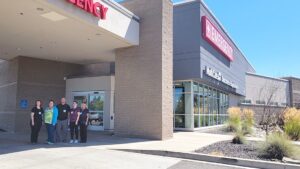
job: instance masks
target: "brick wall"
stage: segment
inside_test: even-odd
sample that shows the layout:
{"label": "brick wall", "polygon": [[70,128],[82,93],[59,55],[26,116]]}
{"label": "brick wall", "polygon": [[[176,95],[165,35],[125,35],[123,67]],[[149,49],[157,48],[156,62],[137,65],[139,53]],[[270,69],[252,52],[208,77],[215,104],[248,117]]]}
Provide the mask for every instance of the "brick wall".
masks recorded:
{"label": "brick wall", "polygon": [[173,129],[173,122],[172,118],[173,114],[172,94],[173,68],[173,34],[172,17],[173,11],[172,3],[168,0],[133,0],[122,3],[122,4],[141,18],[140,23],[140,42],[139,46],[117,50],[116,54],[115,73],[116,80],[115,97],[115,134],[119,135],[134,136],[153,139],[167,139],[172,137]]}

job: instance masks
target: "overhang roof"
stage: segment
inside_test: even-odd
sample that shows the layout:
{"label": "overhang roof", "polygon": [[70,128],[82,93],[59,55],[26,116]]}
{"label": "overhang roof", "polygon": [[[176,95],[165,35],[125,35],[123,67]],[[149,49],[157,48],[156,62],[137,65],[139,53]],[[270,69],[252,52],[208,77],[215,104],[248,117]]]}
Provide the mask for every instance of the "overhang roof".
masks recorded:
{"label": "overhang roof", "polygon": [[138,45],[139,43],[139,18],[116,2],[109,0],[94,0],[94,2],[99,2],[108,8],[107,19],[102,20],[81,9],[65,0],[30,0],[22,1],[2,0],[0,8],[1,13],[0,18],[1,27],[0,32],[0,59],[8,60],[20,55],[44,59],[83,64],[111,61],[115,61],[115,49]]}

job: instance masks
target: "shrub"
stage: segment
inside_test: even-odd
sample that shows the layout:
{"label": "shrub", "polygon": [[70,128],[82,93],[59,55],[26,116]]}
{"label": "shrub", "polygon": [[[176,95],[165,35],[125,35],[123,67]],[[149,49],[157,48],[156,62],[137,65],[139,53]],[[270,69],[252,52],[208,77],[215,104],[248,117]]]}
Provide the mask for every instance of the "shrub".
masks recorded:
{"label": "shrub", "polygon": [[245,138],[242,132],[241,131],[237,131],[235,136],[234,137],[232,141],[233,144],[244,144],[245,142]]}
{"label": "shrub", "polygon": [[242,114],[242,131],[244,135],[249,134],[251,134],[253,132],[252,128],[254,124],[254,111],[250,109],[243,109]]}
{"label": "shrub", "polygon": [[286,134],[291,138],[289,139],[295,140],[299,140],[300,138],[300,111],[294,108],[287,108],[284,112],[284,130]]}
{"label": "shrub", "polygon": [[282,160],[284,156],[289,157],[291,157],[293,154],[293,146],[291,142],[289,141],[285,135],[278,133],[274,133],[270,135],[269,135],[266,140],[259,149],[260,151],[261,156],[270,159],[275,159]]}
{"label": "shrub", "polygon": [[227,112],[228,112],[228,116],[227,127],[230,132],[234,132],[239,130],[240,129],[241,121],[241,109],[236,107],[231,107],[233,108],[229,108]]}

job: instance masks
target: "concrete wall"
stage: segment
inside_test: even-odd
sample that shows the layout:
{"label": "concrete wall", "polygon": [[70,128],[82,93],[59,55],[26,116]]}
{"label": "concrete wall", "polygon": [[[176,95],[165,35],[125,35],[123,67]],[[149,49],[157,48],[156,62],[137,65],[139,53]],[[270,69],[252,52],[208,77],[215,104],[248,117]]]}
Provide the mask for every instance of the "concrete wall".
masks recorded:
{"label": "concrete wall", "polygon": [[105,62],[103,63],[98,63],[94,64],[84,65],[84,68],[82,73],[81,76],[93,77],[94,76],[108,76],[113,75],[115,74],[115,70],[114,63],[110,62]]}
{"label": "concrete wall", "polygon": [[[17,57],[19,67],[18,72],[17,98],[17,102],[15,124],[15,131],[22,132],[29,131],[29,117],[30,111],[34,104],[35,100],[40,99],[44,103],[42,107],[47,107],[49,99],[53,99],[59,103],[60,98],[65,96],[65,89],[66,89],[64,77],[72,75],[76,75],[80,74],[82,67],[81,65],[52,61],[31,58],[29,57]],[[19,102],[22,100],[28,100],[28,108],[23,109],[19,107]]]}
{"label": "concrete wall", "polygon": [[15,113],[17,102],[16,103],[17,90],[18,66],[18,59],[14,59],[10,61],[1,61],[0,64],[0,129],[2,129],[8,131],[14,131],[15,127],[14,125]]}
{"label": "concrete wall", "polygon": [[[267,113],[267,111],[270,111],[273,118],[270,119],[275,120],[272,122],[276,122],[276,121],[280,115],[285,109],[284,107],[276,107],[270,106],[272,107],[266,107],[258,105],[242,105],[239,107],[244,108],[250,109],[254,111],[254,116],[255,122],[256,124],[260,124],[264,118],[264,108],[265,108]],[[265,112],[265,116],[266,114]]]}
{"label": "concrete wall", "polygon": [[[25,132],[29,131],[30,110],[34,105],[37,99],[42,100],[43,104],[43,107],[47,107],[49,99],[53,99],[57,102],[59,102],[60,98],[65,96],[66,92],[66,84],[65,77],[82,77],[87,76],[113,74],[114,72],[114,64],[110,63],[102,63],[90,65],[83,65],[59,62],[33,58],[29,57],[20,56],[8,61],[0,62],[0,123],[0,128],[8,131]],[[21,100],[28,100],[28,108],[21,108],[20,105]],[[113,90],[108,94],[107,98],[113,105]],[[113,111],[113,106],[111,105],[106,106],[108,112]],[[101,87],[104,85],[95,83],[90,85]],[[104,127],[113,128],[113,122]],[[110,117],[108,114],[105,118],[109,121]],[[68,97],[66,101],[70,102],[70,97]],[[114,82],[110,84],[114,86]]]}
{"label": "concrete wall", "polygon": [[[245,76],[246,72],[256,72],[239,49],[230,38],[213,15],[200,0],[194,0],[196,1],[187,2],[176,5],[174,9],[174,80],[183,80],[194,79],[211,86],[213,86],[221,90],[239,95],[245,95]],[[217,27],[220,32],[228,41],[234,49],[234,60],[231,62],[224,56],[214,48],[208,42],[202,38],[201,16],[207,16],[210,21]],[[205,67],[209,67],[221,73],[227,79],[235,83],[239,87],[236,90],[223,83],[205,75],[204,73]]]}
{"label": "concrete wall", "polygon": [[238,96],[233,94],[229,94],[229,107],[233,107],[238,106],[240,102],[244,97],[242,96]]}
{"label": "concrete wall", "polygon": [[300,108],[300,80],[299,78],[291,77],[287,77],[283,78],[289,80],[290,94],[290,105],[292,106],[296,106],[294,107]]}
{"label": "concrete wall", "polygon": [[256,104],[256,101],[264,101],[267,103],[272,94],[273,95],[271,100],[269,101],[274,102],[278,102],[280,107],[281,106],[285,106],[281,104],[289,104],[290,102],[289,83],[287,80],[281,79],[277,79],[248,73],[246,76],[246,100],[251,100],[251,104]]}
{"label": "concrete wall", "polygon": [[99,91],[103,91],[105,92],[104,111],[104,129],[107,130],[112,130],[114,127],[114,120],[110,117],[114,118],[114,95],[115,81],[115,77],[113,76],[102,76],[100,77],[94,77],[78,78],[68,79],[66,82],[66,97],[68,101],[69,104],[71,105],[74,98],[73,97],[72,93],[75,92],[82,92]]}
{"label": "concrete wall", "polygon": [[154,139],[167,139],[172,137],[173,131],[173,106],[172,102],[173,64],[173,28],[172,24],[173,14],[173,7],[170,0],[129,0],[121,4],[132,11],[140,17],[140,45],[135,47],[117,50],[116,55],[116,62],[115,115],[115,134],[120,135],[135,136]]}

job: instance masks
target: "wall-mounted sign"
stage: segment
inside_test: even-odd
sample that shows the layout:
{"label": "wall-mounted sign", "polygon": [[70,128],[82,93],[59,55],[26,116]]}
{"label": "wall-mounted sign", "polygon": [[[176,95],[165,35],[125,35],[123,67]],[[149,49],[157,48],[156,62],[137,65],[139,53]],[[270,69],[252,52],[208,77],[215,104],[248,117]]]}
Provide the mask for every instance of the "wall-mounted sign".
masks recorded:
{"label": "wall-mounted sign", "polygon": [[99,2],[95,2],[92,0],[66,0],[69,2],[73,4],[79,8],[80,8],[92,14],[96,17],[101,18],[99,19],[105,20],[107,14],[108,8],[103,5]]}
{"label": "wall-mounted sign", "polygon": [[229,80],[225,78],[224,77],[221,72],[219,72],[209,67],[206,67],[205,70],[206,75],[215,79],[233,88],[238,89],[238,86],[234,84],[234,83]]}
{"label": "wall-mounted sign", "polygon": [[221,53],[228,59],[231,61],[235,60],[234,59],[233,54],[233,49],[231,45],[230,44],[219,31],[216,26],[214,26],[212,22],[205,16],[203,16],[201,20],[202,20],[202,35],[205,40],[209,43],[217,50]]}
{"label": "wall-mounted sign", "polygon": [[28,100],[23,99],[21,100],[20,101],[20,108],[23,109],[27,109],[28,107]]}

